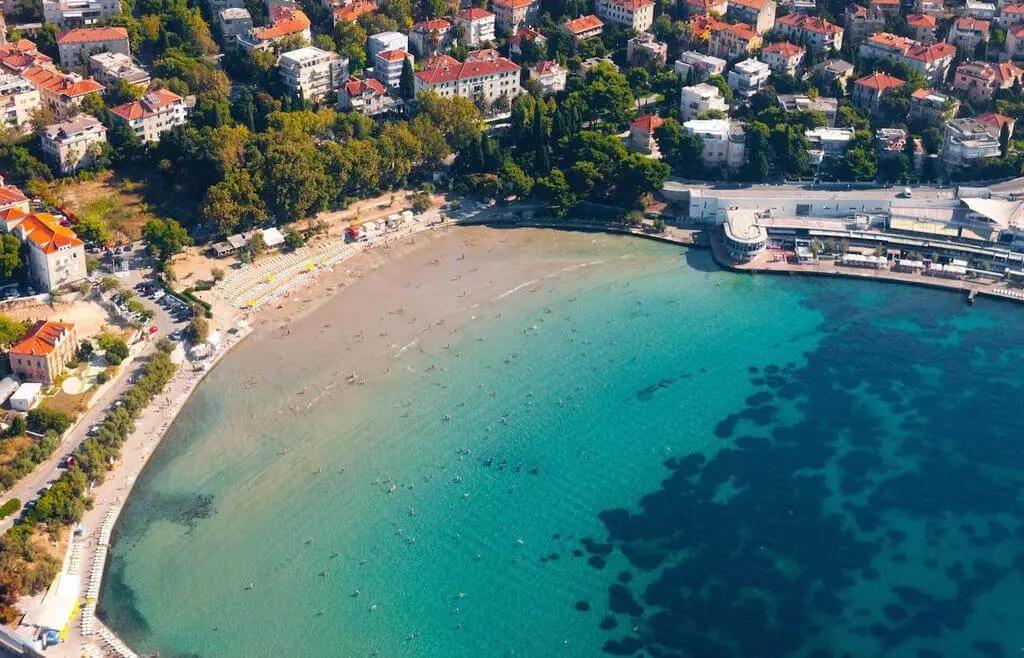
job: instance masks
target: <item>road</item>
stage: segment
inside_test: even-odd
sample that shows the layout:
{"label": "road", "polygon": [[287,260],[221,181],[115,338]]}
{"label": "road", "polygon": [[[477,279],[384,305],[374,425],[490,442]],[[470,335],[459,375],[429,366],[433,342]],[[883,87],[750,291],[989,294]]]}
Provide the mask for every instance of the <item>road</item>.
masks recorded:
{"label": "road", "polygon": [[[75,451],[87,436],[89,428],[102,420],[108,409],[130,386],[129,381],[139,374],[146,358],[154,349],[155,340],[143,346],[128,367],[121,368],[116,379],[101,397],[96,399],[77,425],[53,454],[31,473],[17,482],[12,489],[0,495],[0,504],[15,497],[24,505],[38,496],[38,491],[64,472],[57,466],[67,455]],[[154,313],[154,318],[147,326],[155,325],[159,328],[156,336],[166,336],[170,332],[185,325],[175,322],[166,309],[149,299],[139,297]],[[132,270],[127,278],[120,279],[125,287],[130,287],[144,278],[147,270]],[[0,533],[6,532],[20,515],[20,510],[0,521]]]}
{"label": "road", "polygon": [[[757,198],[768,199],[772,198],[845,199],[900,199],[904,188],[900,186],[851,186],[844,184],[822,183],[817,184],[807,183],[764,184],[748,185],[729,183],[714,184],[689,182],[677,179],[671,179],[663,186],[667,191],[699,190],[703,195],[724,198]],[[949,187],[921,186],[911,186],[913,197],[907,202],[922,201],[950,200],[955,198],[955,188]]]}

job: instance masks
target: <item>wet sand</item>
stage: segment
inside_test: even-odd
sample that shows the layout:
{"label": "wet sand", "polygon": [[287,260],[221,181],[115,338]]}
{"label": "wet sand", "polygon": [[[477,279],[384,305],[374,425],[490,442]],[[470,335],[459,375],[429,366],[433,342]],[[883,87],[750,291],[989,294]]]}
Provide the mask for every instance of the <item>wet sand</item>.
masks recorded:
{"label": "wet sand", "polygon": [[536,293],[551,285],[553,277],[590,264],[585,255],[586,247],[600,240],[624,240],[629,238],[528,228],[498,229],[479,226],[448,226],[384,245],[375,245],[341,263],[314,283],[266,307],[253,317],[254,340],[317,341],[328,337],[331,343],[344,335],[346,353],[339,356],[339,366],[348,376],[354,371],[360,380],[387,372],[392,361],[407,350],[441,349],[462,323],[478,315],[500,313],[501,301],[509,296]]}

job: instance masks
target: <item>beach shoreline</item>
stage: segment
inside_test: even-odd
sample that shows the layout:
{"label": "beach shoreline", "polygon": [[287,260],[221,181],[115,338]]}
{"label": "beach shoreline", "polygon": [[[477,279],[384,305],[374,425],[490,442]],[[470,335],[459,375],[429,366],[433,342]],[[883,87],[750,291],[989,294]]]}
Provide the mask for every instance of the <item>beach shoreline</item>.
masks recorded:
{"label": "beach shoreline", "polygon": [[[80,571],[87,576],[100,563],[100,577],[105,576],[104,553],[111,542],[109,533],[141,473],[204,379],[243,343],[288,340],[294,330],[311,338],[325,329],[306,325],[326,306],[333,303],[344,304],[353,292],[356,298],[371,299],[375,303],[345,315],[348,326],[377,324],[386,328],[351,336],[354,362],[358,367],[359,383],[389,376],[387,363],[411,348],[419,351],[440,349],[445,334],[457,333],[461,324],[476,317],[474,311],[512,295],[538,290],[546,277],[557,276],[573,263],[556,258],[540,267],[528,258],[519,266],[510,266],[506,259],[496,269],[487,270],[487,254],[497,249],[532,252],[535,245],[558,240],[565,234],[537,228],[515,230],[482,226],[459,226],[448,223],[364,248],[351,257],[323,271],[260,310],[242,310],[229,318],[217,318],[216,328],[230,333],[202,372],[192,372],[188,362],[183,363],[168,386],[138,418],[136,429],[123,445],[121,462],[94,492],[95,505],[82,520],[87,531]],[[111,648],[121,641],[94,616],[97,600],[88,598],[82,612],[89,618],[93,634],[83,635],[82,617],[73,618],[67,641],[47,650],[48,655],[78,656],[91,645],[118,655]],[[417,308],[391,307],[398,302],[386,292],[430,285],[430,281],[448,283],[448,295]],[[411,260],[419,261],[412,269],[395,267],[398,262]],[[471,269],[492,278],[470,280]],[[361,290],[355,284],[368,280],[372,290]],[[90,579],[83,578],[83,591],[90,589]],[[516,282],[506,286],[498,277]],[[105,526],[106,541],[99,540]],[[99,562],[96,553],[103,546]]]}

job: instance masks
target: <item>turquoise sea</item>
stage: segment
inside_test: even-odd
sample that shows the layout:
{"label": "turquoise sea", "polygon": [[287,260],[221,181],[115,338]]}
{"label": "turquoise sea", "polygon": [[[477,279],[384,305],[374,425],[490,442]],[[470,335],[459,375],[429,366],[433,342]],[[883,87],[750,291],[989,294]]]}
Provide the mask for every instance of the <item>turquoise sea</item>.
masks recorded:
{"label": "turquoise sea", "polygon": [[985,299],[973,307],[952,293],[863,282],[743,276],[716,270],[706,253],[601,235],[562,255],[599,265],[567,271],[533,293],[511,294],[480,309],[455,332],[428,337],[363,386],[346,383],[337,361],[351,347],[352,332],[315,314],[304,321],[326,327],[316,342],[257,335],[210,373],[141,476],[121,518],[100,601],[100,616],[135,649],[173,656],[512,656],[859,657],[1020,656],[1024,639],[1024,308]]}

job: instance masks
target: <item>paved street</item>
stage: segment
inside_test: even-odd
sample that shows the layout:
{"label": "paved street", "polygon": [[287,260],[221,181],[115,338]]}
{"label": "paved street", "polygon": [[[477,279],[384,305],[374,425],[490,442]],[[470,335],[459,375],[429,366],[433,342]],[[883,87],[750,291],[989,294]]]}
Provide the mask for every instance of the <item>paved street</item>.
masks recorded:
{"label": "paved street", "polygon": [[[65,456],[75,451],[87,436],[89,428],[101,421],[110,407],[130,386],[128,382],[138,374],[143,363],[153,349],[156,338],[166,336],[175,329],[185,327],[184,323],[176,323],[165,308],[146,298],[140,297],[141,301],[154,312],[154,319],[145,326],[157,326],[158,330],[153,341],[143,345],[130,364],[121,368],[118,376],[101,397],[94,400],[92,405],[79,422],[53,454],[30,474],[23,478],[9,491],[0,494],[0,504],[12,498],[20,499],[23,508],[28,501],[36,498],[39,490],[58,477],[62,471],[57,467]],[[132,270],[127,277],[119,279],[125,288],[130,288],[145,277],[147,270]],[[0,521],[0,534],[12,526],[20,515],[20,510]]]}

